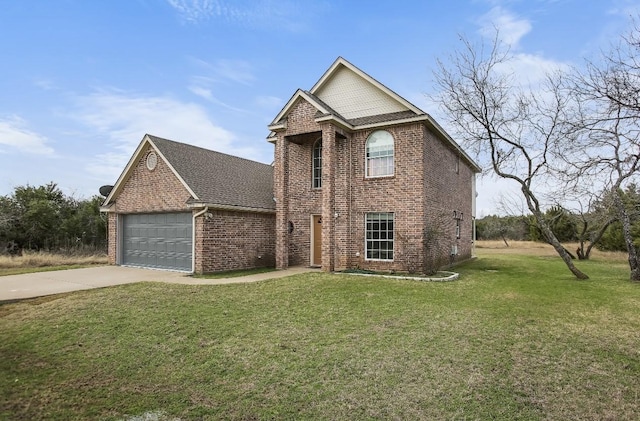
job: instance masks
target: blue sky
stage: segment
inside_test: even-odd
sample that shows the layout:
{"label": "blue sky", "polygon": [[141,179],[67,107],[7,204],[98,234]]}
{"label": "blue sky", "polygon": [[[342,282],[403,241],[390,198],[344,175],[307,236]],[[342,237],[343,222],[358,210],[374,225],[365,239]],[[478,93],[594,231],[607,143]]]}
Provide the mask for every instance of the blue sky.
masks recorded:
{"label": "blue sky", "polygon": [[[425,95],[433,92],[433,74],[436,58],[445,59],[452,50],[460,47],[459,33],[477,41],[497,26],[504,39],[512,44],[522,77],[535,77],[547,68],[582,65],[584,58],[594,57],[628,27],[630,17],[640,12],[640,1],[620,0],[601,1],[567,0],[373,1],[243,0],[0,0],[0,195],[10,194],[16,185],[40,185],[54,180],[65,193],[83,199],[96,194],[99,185],[114,184],[145,132],[268,163],[273,160],[273,146],[266,141],[267,126],[297,88],[310,89],[339,55],[345,58],[446,125],[445,119]],[[478,216],[495,212],[495,201],[508,185],[487,178],[479,181]]]}

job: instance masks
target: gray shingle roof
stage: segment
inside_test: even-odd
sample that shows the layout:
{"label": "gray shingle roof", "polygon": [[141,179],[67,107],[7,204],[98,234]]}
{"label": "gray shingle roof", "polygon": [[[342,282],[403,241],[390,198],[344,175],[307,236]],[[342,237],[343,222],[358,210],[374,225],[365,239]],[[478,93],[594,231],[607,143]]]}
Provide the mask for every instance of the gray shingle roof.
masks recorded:
{"label": "gray shingle roof", "polygon": [[[397,120],[401,120],[422,115],[410,110],[402,111],[398,112],[369,116],[351,119],[347,119],[330,106],[325,102],[315,95],[308,91],[302,91],[304,92],[321,106],[327,110],[328,114],[338,118],[354,126],[391,122]],[[287,116],[286,115],[279,121],[275,124],[281,124],[286,120]],[[320,117],[326,115],[318,111],[316,117]]]}
{"label": "gray shingle roof", "polygon": [[217,205],[258,209],[259,210],[275,210],[275,205],[273,198],[273,167],[269,165],[230,155],[150,135],[147,135],[184,181],[199,198],[195,202]]}
{"label": "gray shingle roof", "polygon": [[397,112],[357,118],[355,118],[347,121],[354,126],[359,126],[369,124],[375,124],[379,123],[392,121],[405,119],[417,116],[416,112],[409,110]]}

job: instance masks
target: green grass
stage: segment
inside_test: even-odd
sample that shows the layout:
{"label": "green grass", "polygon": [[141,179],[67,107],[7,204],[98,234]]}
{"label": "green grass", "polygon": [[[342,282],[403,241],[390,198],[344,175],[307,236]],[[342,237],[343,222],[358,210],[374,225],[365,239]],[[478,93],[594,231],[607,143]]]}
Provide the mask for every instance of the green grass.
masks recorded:
{"label": "green grass", "polygon": [[239,277],[257,274],[271,272],[276,270],[275,268],[271,268],[265,267],[266,268],[243,269],[239,270],[223,271],[204,274],[198,275],[192,275],[197,278],[214,279],[230,278]]}
{"label": "green grass", "polygon": [[628,268],[621,262],[593,261],[579,264],[592,279],[576,282],[557,257],[509,255],[489,255],[455,268],[463,275],[457,282],[439,283],[315,273],[258,283],[215,286],[194,286],[152,283],[133,284],[0,305],[0,419],[140,419],[145,414],[161,414],[158,419],[350,419],[471,419],[528,420],[556,419],[637,420],[640,409],[640,285],[628,282]]}

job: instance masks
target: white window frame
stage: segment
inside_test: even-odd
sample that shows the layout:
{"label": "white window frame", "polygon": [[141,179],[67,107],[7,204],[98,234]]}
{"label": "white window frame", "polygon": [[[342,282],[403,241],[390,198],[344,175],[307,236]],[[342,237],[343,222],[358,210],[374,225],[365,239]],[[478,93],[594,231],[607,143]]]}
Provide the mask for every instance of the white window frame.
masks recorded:
{"label": "white window frame", "polygon": [[[392,134],[385,130],[376,130],[369,135],[365,143],[365,178],[371,178],[392,177],[395,173],[395,140]],[[387,152],[387,154],[370,158],[369,155],[369,144],[374,136],[383,134],[386,134],[391,141],[391,147],[390,152],[382,150],[381,153]],[[386,169],[388,170],[380,174],[371,175],[370,171],[374,166],[369,164],[371,162],[376,162],[390,159],[390,166],[387,160]]]}
{"label": "white window frame", "polygon": [[[314,143],[312,149],[312,188],[317,189],[322,189],[322,138],[318,138]],[[316,156],[316,152],[319,148],[319,156]]]}
{"label": "white window frame", "polygon": [[[395,247],[395,213],[391,212],[366,212],[364,220],[365,224],[365,242],[364,246],[365,254],[365,260],[370,261],[383,261],[390,262],[394,261]],[[387,227],[390,220],[392,224],[392,230],[387,229],[382,230],[379,226],[377,230],[369,229],[369,223],[374,224],[377,220],[379,224],[382,220],[386,221]],[[373,247],[376,242],[381,243],[391,243],[391,247],[389,248],[382,249],[380,243],[377,248]],[[384,258],[380,257],[382,251],[388,256]],[[377,252],[377,257],[369,257],[373,256],[374,252]],[[382,216],[386,216],[386,219],[382,219]],[[370,242],[372,246],[371,250],[369,246]],[[389,258],[389,253],[391,257]]]}

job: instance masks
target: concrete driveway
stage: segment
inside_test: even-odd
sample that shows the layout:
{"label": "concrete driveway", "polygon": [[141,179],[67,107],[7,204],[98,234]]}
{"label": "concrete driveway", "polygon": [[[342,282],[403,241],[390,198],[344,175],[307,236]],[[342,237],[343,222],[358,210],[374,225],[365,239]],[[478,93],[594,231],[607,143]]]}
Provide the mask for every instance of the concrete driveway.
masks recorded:
{"label": "concrete driveway", "polygon": [[118,266],[100,266],[96,267],[4,276],[0,276],[0,301],[23,299],[81,290],[98,288],[145,281],[167,282],[172,283],[210,285],[234,283],[251,282],[283,277],[316,270],[311,268],[295,267],[285,270],[268,272],[240,277],[217,279],[208,279],[194,278],[185,273]]}

